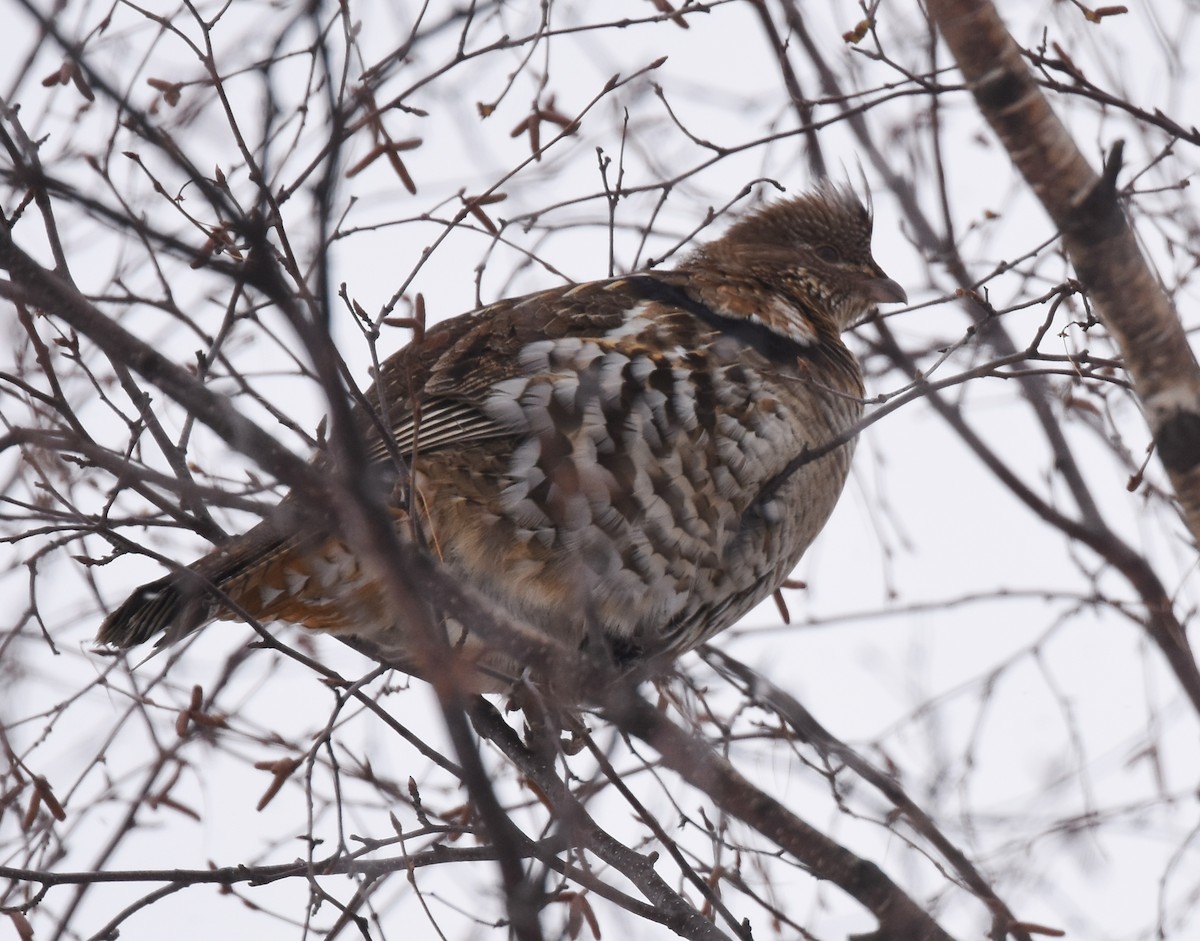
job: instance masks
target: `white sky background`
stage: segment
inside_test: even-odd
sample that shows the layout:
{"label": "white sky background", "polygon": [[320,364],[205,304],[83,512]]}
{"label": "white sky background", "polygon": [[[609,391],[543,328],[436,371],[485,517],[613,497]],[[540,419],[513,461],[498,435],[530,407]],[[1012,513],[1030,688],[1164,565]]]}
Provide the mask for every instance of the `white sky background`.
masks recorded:
{"label": "white sky background", "polygon": [[[1085,601],[1098,584],[1120,598],[1131,590],[1012,500],[931,410],[918,403],[896,412],[863,433],[851,482],[834,517],[795,574],[811,587],[787,594],[794,624],[785,629],[768,603],[718,641],[799,698],[835,734],[896,767],[902,783],[984,870],[1019,916],[1092,939],[1151,938],[1160,917],[1167,938],[1183,938],[1200,890],[1195,782],[1200,779],[1197,723],[1158,656],[1131,623]],[[599,101],[576,134],[527,167],[528,138],[509,136],[539,90],[524,71],[487,121],[475,103],[495,99],[527,50],[483,56],[405,99],[429,116],[387,114],[392,138],[422,137],[423,146],[402,156],[419,189],[410,196],[382,160],[340,186],[356,201],[344,219],[333,279],[373,315],[404,285],[438,319],[476,305],[475,267],[487,259],[479,290],[483,301],[608,273],[609,224],[595,148],[620,156],[622,111],[629,110],[623,186],[648,188],[714,157],[674,128],[649,82],[658,82],[677,117],[693,134],[732,149],[797,125],[750,5],[733,2],[690,20],[688,31],[663,23],[561,36],[537,50],[558,110],[574,117],[613,74],[630,75],[665,54],[666,64]],[[115,800],[86,815],[112,776],[125,800],[135,799],[150,737],[166,740],[194,682],[209,688],[249,629],[220,623],[171,656],[168,679],[150,691],[163,719],[153,731],[133,723],[102,747],[126,699],[93,685],[49,724],[41,715],[91,683],[108,664],[89,651],[101,613],[83,578],[91,575],[110,606],[159,567],[130,557],[84,574],[71,548],[46,557],[37,570],[38,604],[63,655],[51,656],[31,625],[17,653],[26,676],[0,697],[16,750],[65,800],[69,852],[54,869],[88,869],[125,805]],[[286,862],[301,855],[306,809],[299,774],[261,814],[253,809],[270,776],[249,764],[299,753],[329,719],[332,697],[309,672],[260,652],[222,702],[237,720],[218,750],[192,740],[175,798],[200,811],[200,822],[166,808],[138,810],[141,827],[105,868],[179,867]],[[1098,83],[1188,126],[1196,123],[1194,22],[1169,3],[1090,25],[1070,3],[1005,4],[1017,40],[1035,45],[1044,27]],[[1051,228],[962,92],[947,103],[951,207],[964,255],[981,275],[1050,237]],[[619,202],[614,239],[617,272],[662,257],[754,178],[772,178],[794,193],[810,182],[795,135],[728,156],[676,185],[643,249],[639,244],[659,191]],[[1063,421],[1111,527],[1150,558],[1185,612],[1198,602],[1195,556],[1160,506],[1124,489],[1128,475],[1103,439],[1109,426],[1070,411]],[[785,749],[750,743],[738,765],[807,820],[872,859],[921,900],[945,881],[892,835],[838,813],[822,780]],[[292,921],[269,919],[210,887],[193,887],[146,908],[122,927],[123,937],[300,937],[306,888],[298,882],[237,892]],[[914,309],[890,321],[909,348],[958,342],[968,321],[947,294],[951,281],[910,245],[891,196],[875,186],[876,258],[908,291]],[[135,144],[69,89],[44,90],[27,81],[15,98],[49,168],[90,188],[99,184],[75,151],[121,151]],[[157,97],[145,78],[195,79],[200,66],[175,36],[161,36],[135,11],[118,6],[93,58],[143,108]],[[978,428],[1026,482],[1074,510],[1013,384],[987,379],[959,389]],[[324,408],[255,322],[229,348],[301,428],[316,428]],[[940,215],[928,155],[912,156],[926,101],[908,94],[871,110],[867,116],[932,217]],[[131,247],[86,221],[66,231],[83,289],[101,289],[117,270],[132,289],[153,293],[154,274]],[[427,803],[446,810],[464,799],[377,725],[359,716],[342,733],[385,776],[416,777]],[[451,911],[454,905],[499,918],[491,868],[476,868],[477,888],[434,873],[417,877],[447,938],[502,936]],[[871,930],[871,918],[837,891],[795,876],[779,903],[821,939]],[[184,89],[179,110],[207,103],[179,137],[200,168],[221,167],[235,188],[246,184],[223,117],[202,89]],[[902,81],[893,69],[854,53],[840,38],[862,15],[852,4],[803,4],[827,58],[858,70],[860,90]],[[235,2],[216,34],[225,73],[265,55],[279,9]],[[455,231],[416,267],[460,205],[455,195],[498,187],[508,198],[488,211],[507,220],[550,206],[531,229],[505,228],[511,249],[482,231]],[[352,3],[363,55],[370,65],[408,36],[417,4]],[[887,3],[876,12],[892,56],[923,73],[924,23],[913,4]],[[392,877],[376,900],[397,899],[378,928],[380,938],[436,938],[404,878]],[[379,97],[396,95],[452,58],[459,33],[452,29],[418,46]],[[200,342],[151,309],[107,310],[184,362]],[[381,702],[425,738],[442,739],[431,694],[417,681]],[[651,15],[649,2],[554,3],[555,28]],[[208,332],[219,323],[226,297],[207,294],[205,274],[173,269],[170,286]],[[1042,262],[1032,279],[1010,273],[988,285],[996,307],[1037,296],[1066,275],[1062,263]],[[85,937],[148,889],[118,885],[92,890],[76,923]],[[1092,160],[1131,127],[1078,108],[1066,120]],[[30,541],[6,548],[0,595],[16,611],[28,605]],[[965,893],[946,892],[938,918],[958,938],[986,931],[986,912]],[[838,125],[821,132],[826,159],[857,185],[861,168],[855,141]],[[537,4],[511,3],[499,22],[481,17],[475,43],[535,27]],[[348,832],[389,836],[389,801],[364,789]],[[239,481],[246,462],[201,435],[192,456],[207,472]],[[315,115],[281,159],[280,179],[291,181],[325,138]],[[365,384],[369,357],[360,333],[336,306],[338,349]],[[1138,461],[1148,438],[1129,402],[1112,396],[1117,422]],[[254,124],[259,83],[252,76],[227,82],[240,119]],[[158,552],[188,560],[205,546],[168,529],[150,537]],[[1187,176],[1196,158],[1189,152],[1147,174],[1145,189]],[[45,938],[71,892],[57,888],[31,917]],[[369,670],[336,642],[319,640],[316,649],[350,676]],[[1145,235],[1168,285],[1191,266],[1169,256],[1152,229]],[[83,5],[61,18],[71,34],[85,34],[108,9]],[[136,165],[114,158],[114,176],[128,193],[150,191]],[[288,231],[302,241],[311,204],[303,192],[289,204]],[[113,686],[154,685],[168,662],[161,656]],[[1129,166],[1142,170],[1160,144],[1127,138]],[[1019,343],[1046,313],[1041,305],[1009,317]],[[0,814],[0,865],[26,865],[7,853],[18,822]],[[861,788],[849,801],[862,814],[880,814],[883,802]],[[0,19],[29,28],[16,2],[0,0]],[[899,389],[901,377],[869,376],[870,394]],[[969,346],[943,368],[958,371],[984,356]],[[408,332],[391,328],[379,344],[385,354],[407,342]],[[615,832],[637,833],[626,807],[614,805]],[[99,405],[80,403],[98,432],[112,421]],[[1195,326],[1195,289],[1180,293],[1185,323]],[[611,908],[599,909],[608,938],[624,930]],[[0,309],[18,352],[26,341],[11,315]],[[366,154],[361,134],[344,154],[347,166]],[[47,52],[31,74],[49,74],[60,62]],[[0,91],[10,92],[13,61],[0,65]],[[679,815],[649,786],[669,827]],[[678,793],[682,812],[697,813],[698,795]],[[149,167],[168,174],[164,160],[138,146]],[[292,64],[299,102],[308,61]],[[349,882],[328,879],[329,891],[348,899]],[[750,905],[758,939],[774,935]],[[450,5],[432,3],[426,22],[439,22]],[[312,922],[327,928],[336,915],[327,905]],[[1090,813],[1099,826],[1061,832]],[[775,194],[764,184],[737,207]],[[329,775],[318,769],[314,787],[328,791]],[[1157,206],[1191,199],[1171,190]],[[104,747],[108,764],[84,771]]]}

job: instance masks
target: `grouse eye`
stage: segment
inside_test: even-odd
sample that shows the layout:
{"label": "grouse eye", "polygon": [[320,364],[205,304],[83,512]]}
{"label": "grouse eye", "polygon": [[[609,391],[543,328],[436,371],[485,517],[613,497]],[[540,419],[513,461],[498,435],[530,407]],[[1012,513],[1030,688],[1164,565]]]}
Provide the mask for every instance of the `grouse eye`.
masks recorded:
{"label": "grouse eye", "polygon": [[816,250],[816,254],[819,259],[828,263],[836,263],[842,260],[841,254],[835,247],[827,245],[821,245]]}

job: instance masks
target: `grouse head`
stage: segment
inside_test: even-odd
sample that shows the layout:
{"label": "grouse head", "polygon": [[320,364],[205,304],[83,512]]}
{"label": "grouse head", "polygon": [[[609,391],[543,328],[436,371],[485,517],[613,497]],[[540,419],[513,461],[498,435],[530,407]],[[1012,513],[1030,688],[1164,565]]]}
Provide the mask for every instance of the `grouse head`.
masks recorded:
{"label": "grouse head", "polygon": [[887,276],[871,255],[872,213],[849,188],[826,182],[809,193],[762,207],[735,223],[722,237],[697,249],[680,267],[693,271],[719,271],[723,277],[737,276],[770,297],[750,316],[771,329],[801,343],[810,342],[824,324],[840,332],[858,322],[878,304],[907,301],[903,287]]}

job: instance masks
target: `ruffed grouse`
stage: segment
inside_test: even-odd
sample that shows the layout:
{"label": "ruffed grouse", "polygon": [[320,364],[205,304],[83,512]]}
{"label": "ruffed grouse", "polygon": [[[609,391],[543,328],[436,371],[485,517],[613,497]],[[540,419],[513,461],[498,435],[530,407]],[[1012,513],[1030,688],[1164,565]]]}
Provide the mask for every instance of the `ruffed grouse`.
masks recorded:
{"label": "ruffed grouse", "polygon": [[[850,430],[862,414],[862,374],[839,335],[880,302],[904,302],[906,293],[871,258],[871,214],[849,190],[826,183],[807,195],[769,205],[733,225],[723,237],[695,249],[678,267],[564,287],[503,301],[439,324],[386,361],[366,399],[384,421],[358,415],[370,457],[395,478],[392,453],[411,463],[412,502],[427,545],[449,570],[519,620],[575,645],[600,632],[618,661],[686,652],[727,627],[779,587],[829,517],[847,477],[852,440],[809,462],[799,458]],[[269,519],[190,566],[140,588],[101,625],[99,642],[124,648],[166,631],[172,640],[212,619],[234,617],[209,584],[261,622],[280,620],[362,638],[402,662],[412,640],[346,545],[336,538]],[[520,667],[498,656],[483,654],[491,688]],[[453,637],[471,656],[480,657],[479,643],[467,635]]]}

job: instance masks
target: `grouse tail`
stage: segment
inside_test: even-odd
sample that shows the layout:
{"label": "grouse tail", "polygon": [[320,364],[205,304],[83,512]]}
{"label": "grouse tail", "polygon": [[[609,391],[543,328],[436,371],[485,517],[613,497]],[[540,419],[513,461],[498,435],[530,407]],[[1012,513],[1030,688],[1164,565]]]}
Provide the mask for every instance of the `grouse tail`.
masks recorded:
{"label": "grouse tail", "polygon": [[159,646],[171,643],[194,631],[211,619],[214,605],[204,578],[191,570],[182,570],[148,583],[135,590],[123,603],[104,620],[97,634],[97,643],[118,648],[127,648],[146,642],[160,633],[164,634]]}

